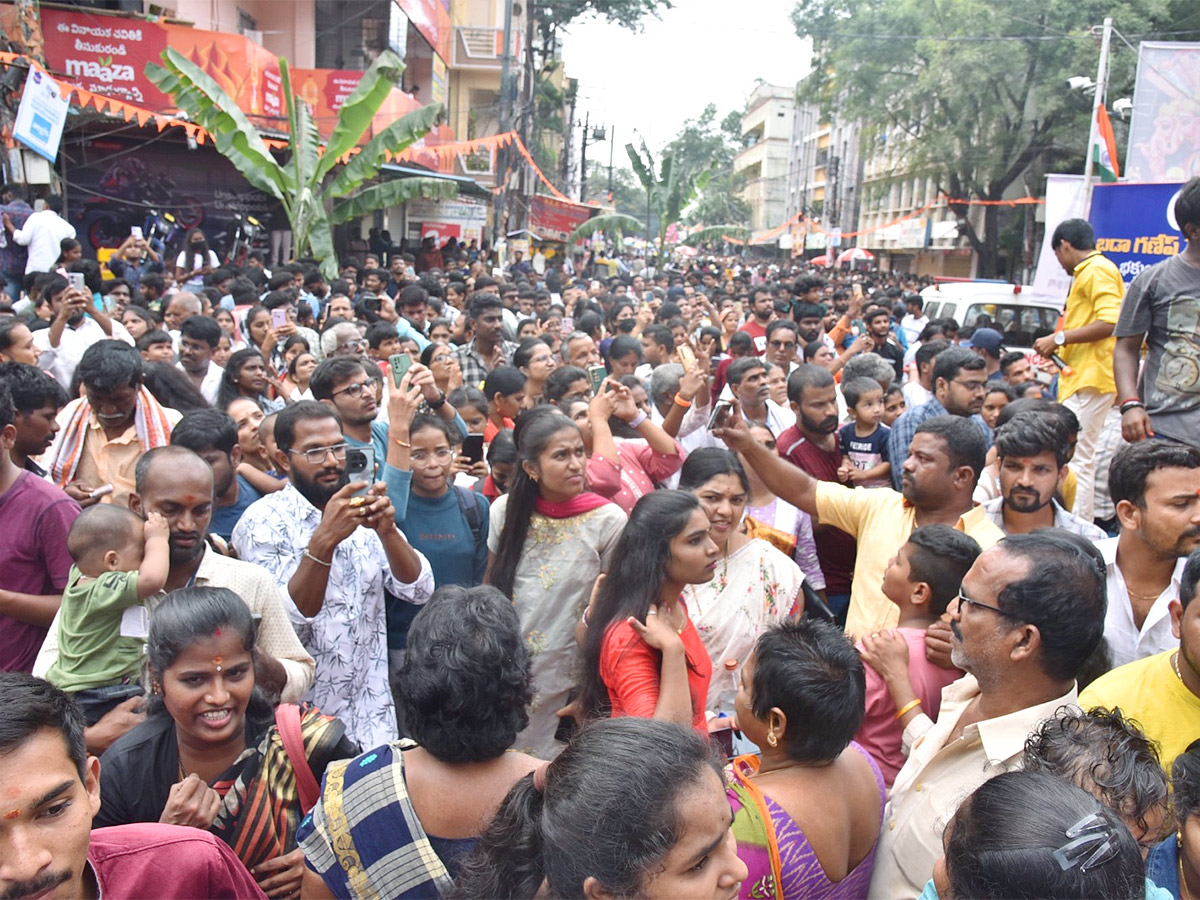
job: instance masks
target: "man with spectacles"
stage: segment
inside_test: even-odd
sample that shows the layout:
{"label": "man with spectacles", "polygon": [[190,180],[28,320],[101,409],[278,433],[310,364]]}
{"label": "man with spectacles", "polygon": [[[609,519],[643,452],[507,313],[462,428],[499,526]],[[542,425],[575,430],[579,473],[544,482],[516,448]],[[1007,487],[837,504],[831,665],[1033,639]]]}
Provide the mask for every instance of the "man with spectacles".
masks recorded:
{"label": "man with spectacles", "polygon": [[[993,439],[992,431],[979,414],[983,406],[987,390],[986,361],[971,350],[957,347],[950,347],[934,357],[932,377],[934,397],[925,404],[909,409],[893,423],[889,440],[889,457],[894,460],[903,460],[908,454],[909,446],[919,426],[928,419],[947,415],[970,418],[978,427],[989,447]],[[892,479],[894,488],[900,491],[902,468],[893,465]]]}
{"label": "man with spectacles", "polygon": [[234,530],[232,541],[241,558],[266,567],[286,593],[297,634],[317,663],[315,682],[306,697],[327,713],[345,722],[348,735],[362,746],[374,746],[397,737],[395,710],[389,683],[384,589],[406,603],[424,605],[434,587],[430,564],[408,542],[395,524],[395,510],[383,484],[347,483],[345,440],[340,419],[331,404],[302,400],[280,412],[275,425],[277,467],[288,474],[289,484],[282,490],[267,496],[248,509]]}
{"label": "man with spectacles", "polygon": [[768,325],[766,331],[766,344],[765,361],[780,367],[784,371],[785,377],[796,367],[797,350],[800,345],[797,324],[789,319],[777,319]]}
{"label": "man with spectacles", "polygon": [[917,898],[942,849],[942,834],[961,801],[989,778],[1021,767],[1025,743],[1040,723],[1077,703],[1076,675],[1101,641],[1105,604],[1104,580],[1098,557],[1082,537],[1048,530],[1032,535],[1012,535],[982,553],[964,577],[959,597],[950,604],[952,661],[968,674],[944,689],[936,723],[922,711],[907,675],[908,650],[905,642],[887,642],[894,665],[883,665],[883,674],[905,730],[902,741],[911,751],[892,788],[877,848],[869,898]]}

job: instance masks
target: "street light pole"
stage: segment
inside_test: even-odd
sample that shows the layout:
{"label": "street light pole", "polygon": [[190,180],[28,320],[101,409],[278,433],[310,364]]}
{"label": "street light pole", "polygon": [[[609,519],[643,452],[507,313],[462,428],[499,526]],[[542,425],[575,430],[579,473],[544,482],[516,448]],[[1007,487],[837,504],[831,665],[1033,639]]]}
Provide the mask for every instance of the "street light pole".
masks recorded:
{"label": "street light pole", "polygon": [[580,162],[580,190],[579,199],[581,203],[587,203],[587,181],[588,177],[587,168],[587,147],[590,135],[590,111],[585,113],[585,120],[581,145]]}
{"label": "street light pole", "polygon": [[1085,163],[1084,177],[1085,181],[1084,214],[1089,215],[1093,189],[1096,146],[1099,139],[1098,118],[1100,108],[1104,104],[1108,79],[1110,42],[1113,29],[1113,17],[1105,17],[1103,25],[1100,54]]}
{"label": "street light pole", "polygon": [[[514,0],[505,0],[505,7],[503,37],[503,50],[501,62],[500,97],[500,134],[512,131],[511,116],[510,93],[513,10]],[[502,230],[506,233],[505,222],[507,203],[509,161],[511,153],[509,147],[502,147],[497,152],[497,174],[500,190],[497,198],[492,233],[493,249]]]}

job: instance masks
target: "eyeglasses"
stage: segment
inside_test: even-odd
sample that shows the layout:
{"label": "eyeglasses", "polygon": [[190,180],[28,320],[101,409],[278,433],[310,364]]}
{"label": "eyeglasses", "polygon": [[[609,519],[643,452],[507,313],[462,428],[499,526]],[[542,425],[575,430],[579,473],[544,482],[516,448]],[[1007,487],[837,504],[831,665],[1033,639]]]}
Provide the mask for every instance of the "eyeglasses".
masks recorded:
{"label": "eyeglasses", "polygon": [[452,362],[457,358],[452,354],[442,354],[431,357],[431,363],[442,364],[447,364]]}
{"label": "eyeglasses", "polygon": [[431,457],[438,462],[448,462],[453,456],[453,452],[449,449],[439,449],[431,452],[425,451],[417,451],[410,453],[410,460],[413,462],[422,462],[426,461]]}
{"label": "eyeglasses", "polygon": [[961,385],[974,393],[986,393],[988,385],[988,381],[964,381],[957,379],[952,379],[953,383]]}
{"label": "eyeglasses", "polygon": [[339,345],[338,350],[348,350],[359,351],[364,349],[369,346],[369,342],[365,339],[359,339],[355,340],[349,340]]}
{"label": "eyeglasses", "polygon": [[992,605],[986,604],[968,597],[961,590],[956,597],[960,605],[965,604],[984,609],[990,610],[1008,618],[1018,621],[1025,621],[1020,617],[1013,613]]}
{"label": "eyeglasses", "polygon": [[337,461],[345,461],[349,444],[343,443],[301,451],[293,450],[288,450],[289,453],[304,456],[307,462],[313,465],[319,465],[323,463],[328,455],[332,454]]}
{"label": "eyeglasses", "polygon": [[797,343],[793,341],[770,341],[769,346],[776,349],[796,349]]}
{"label": "eyeglasses", "polygon": [[370,380],[350,384],[339,390],[332,392],[331,396],[336,396],[343,393],[352,398],[359,398],[367,388],[373,386],[374,382]]}

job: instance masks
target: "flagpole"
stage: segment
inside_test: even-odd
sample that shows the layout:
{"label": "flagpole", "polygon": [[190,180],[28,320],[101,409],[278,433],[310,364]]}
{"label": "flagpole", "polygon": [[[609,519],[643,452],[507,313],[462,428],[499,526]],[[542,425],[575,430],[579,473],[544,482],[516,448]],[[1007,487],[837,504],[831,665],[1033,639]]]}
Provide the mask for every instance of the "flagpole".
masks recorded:
{"label": "flagpole", "polygon": [[1085,214],[1090,216],[1090,208],[1093,190],[1095,158],[1099,137],[1099,112],[1105,101],[1108,75],[1110,42],[1113,26],[1113,17],[1105,17],[1103,27],[1098,69],[1085,163],[1084,180],[1085,189],[1084,206]]}

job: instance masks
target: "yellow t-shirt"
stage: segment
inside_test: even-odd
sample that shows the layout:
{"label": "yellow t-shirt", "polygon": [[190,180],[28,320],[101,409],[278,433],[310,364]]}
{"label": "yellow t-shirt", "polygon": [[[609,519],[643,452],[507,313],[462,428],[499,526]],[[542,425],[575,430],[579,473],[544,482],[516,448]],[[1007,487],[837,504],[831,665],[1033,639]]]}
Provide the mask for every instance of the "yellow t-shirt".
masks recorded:
{"label": "yellow t-shirt", "polygon": [[1110,710],[1119,707],[1125,716],[1139,722],[1147,737],[1159,743],[1161,765],[1170,774],[1173,762],[1200,734],[1200,699],[1188,689],[1174,672],[1171,657],[1175,650],[1169,650],[1121,666],[1098,678],[1080,694],[1079,705],[1085,710],[1100,706]]}
{"label": "yellow t-shirt", "polygon": [[[846,633],[857,638],[874,631],[896,627],[900,609],[882,593],[882,579],[889,560],[906,541],[915,527],[916,510],[904,501],[902,494],[893,490],[880,488],[851,488],[831,482],[820,482],[817,487],[817,512],[822,523],[832,525],[856,537],[858,545],[846,626]],[[1005,536],[985,515],[982,507],[976,506],[961,517],[955,527],[974,538],[985,550]]]}
{"label": "yellow t-shirt", "polygon": [[[1063,329],[1067,331],[1085,326],[1098,320],[1116,324],[1124,294],[1124,284],[1117,266],[1097,251],[1078,264],[1074,269],[1072,286],[1065,303],[1065,314]],[[1074,369],[1072,375],[1060,374],[1058,397],[1059,403],[1081,389],[1091,387],[1101,393],[1111,393],[1116,391],[1113,370],[1114,336],[1103,340],[1089,343],[1067,344],[1057,349],[1058,355]]]}
{"label": "yellow t-shirt", "polygon": [[1078,485],[1078,479],[1076,474],[1069,466],[1067,472],[1060,487],[1060,492],[1062,499],[1064,508],[1068,510],[1073,508]]}

